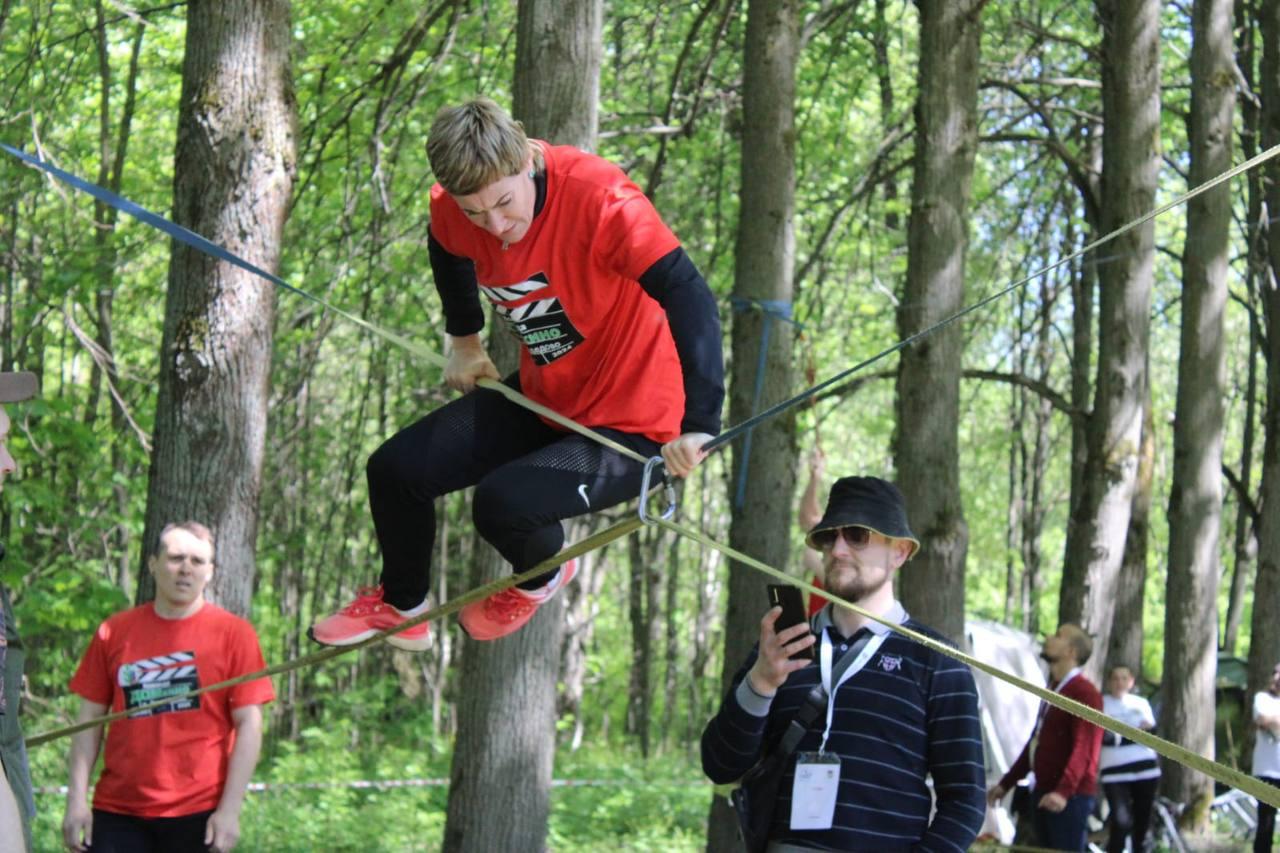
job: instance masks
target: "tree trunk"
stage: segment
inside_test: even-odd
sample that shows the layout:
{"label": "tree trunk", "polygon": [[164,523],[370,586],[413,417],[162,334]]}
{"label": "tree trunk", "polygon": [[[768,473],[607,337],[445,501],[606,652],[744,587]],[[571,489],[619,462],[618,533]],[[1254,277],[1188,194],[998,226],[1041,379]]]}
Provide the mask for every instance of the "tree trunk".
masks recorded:
{"label": "tree trunk", "polygon": [[[720,565],[721,553],[717,550],[699,544],[697,554],[697,602],[693,612],[687,708],[688,712],[683,741],[690,756],[694,754],[702,728],[714,713],[717,696],[708,697],[702,688],[711,681],[706,675],[716,642],[713,627],[720,597],[721,579]],[[703,465],[696,470],[702,512],[698,529],[718,537],[719,531],[713,532],[713,519],[721,515],[713,510],[715,501],[708,483],[708,466]]]}
{"label": "tree trunk", "polygon": [[[563,618],[563,596],[557,596],[540,607],[532,619],[517,633],[493,642],[477,642],[464,638],[458,707],[458,731],[454,742],[443,850],[482,853],[500,850],[544,851],[550,805],[550,786],[555,749],[555,707],[559,644],[545,645],[559,633]],[[471,588],[509,573],[511,568],[490,545],[477,538],[470,584]]]}
{"label": "tree trunk", "polygon": [[[548,600],[522,630],[495,643],[465,643],[457,735],[452,766],[444,845],[446,851],[540,850],[545,848],[556,737],[556,688],[564,630],[565,596]],[[518,7],[513,113],[532,137],[592,149],[596,139],[602,9],[599,0],[521,0]],[[478,541],[476,582],[511,570],[490,547]],[[510,340],[502,333],[491,335],[491,355],[497,339]]]}
{"label": "tree trunk", "polygon": [[663,579],[665,596],[663,605],[664,655],[663,708],[660,723],[660,734],[659,747],[663,752],[667,749],[670,739],[675,736],[674,721],[680,675],[683,669],[680,654],[680,630],[683,624],[679,608],[681,536],[672,536],[668,550],[667,571]]}
{"label": "tree trunk", "polygon": [[[1267,400],[1264,421],[1264,438],[1258,566],[1254,589],[1248,669],[1250,696],[1268,686],[1271,670],[1280,658],[1280,288],[1263,287],[1266,322]],[[1280,143],[1280,0],[1261,0],[1258,8],[1263,54],[1261,66],[1262,112],[1262,148],[1267,149]],[[1280,211],[1280,162],[1273,158],[1265,164],[1266,208],[1273,217]],[[1272,282],[1280,279],[1280,228],[1272,227],[1267,230],[1267,254]]]}
{"label": "tree trunk", "polygon": [[[875,0],[875,21],[872,34],[872,43],[875,59],[875,69],[879,90],[880,124],[882,137],[887,138],[894,123],[896,110],[892,78],[892,70],[889,54],[890,33],[886,18],[887,0]],[[892,233],[897,232],[899,227],[899,215],[897,209],[898,186],[896,173],[886,176],[881,185],[885,212],[885,228]]]}
{"label": "tree trunk", "polygon": [[[1025,508],[1022,518],[1023,529],[1021,540],[1024,575],[1022,587],[1022,629],[1034,636],[1039,633],[1039,597],[1043,584],[1042,575],[1043,553],[1041,539],[1047,507],[1044,493],[1049,457],[1050,435],[1053,407],[1048,399],[1038,398],[1034,417],[1034,437],[1031,454],[1022,478]],[[1058,297],[1048,280],[1041,280],[1036,355],[1039,382],[1047,384],[1052,371],[1053,307]]]}
{"label": "tree trunk", "polygon": [[653,696],[652,680],[657,623],[657,608],[652,596],[658,587],[654,582],[653,573],[664,544],[664,529],[648,528],[631,535],[627,541],[629,570],[628,607],[632,649],[632,661],[628,694],[629,698],[625,732],[637,736],[642,756],[646,758],[650,755],[650,724]]}
{"label": "tree trunk", "polygon": [[[1192,200],[1188,205],[1186,243],[1183,256],[1183,292],[1180,357],[1175,420],[1173,478],[1169,501],[1169,556],[1165,627],[1163,728],[1167,737],[1200,755],[1214,756],[1214,711],[1218,629],[1216,604],[1220,573],[1219,544],[1222,498],[1223,402],[1227,394],[1224,329],[1230,244],[1231,207],[1230,188],[1224,184]],[[1196,0],[1193,6],[1193,40],[1191,56],[1192,99],[1190,117],[1191,156],[1190,185],[1197,186],[1231,167],[1235,89],[1233,42],[1233,0]],[[1189,806],[1180,822],[1197,832],[1208,832],[1213,786],[1211,778],[1175,762],[1167,762],[1161,786],[1170,797]]]}
{"label": "tree trunk", "polygon": [[[983,0],[923,0],[919,4],[921,28],[915,151],[906,284],[898,315],[898,333],[903,339],[955,313],[963,306],[967,220],[977,136],[977,86]],[[960,490],[958,445],[959,395],[964,329],[954,323],[901,352],[897,380],[897,422],[894,446],[895,462],[912,529],[922,544],[918,554],[900,570],[899,595],[910,614],[958,642],[964,635],[964,572],[969,537]]]}
{"label": "tree trunk", "polygon": [[[88,420],[96,417],[99,383],[104,382],[112,389],[110,406],[112,429],[109,439],[111,468],[114,474],[113,494],[117,521],[110,533],[108,542],[114,563],[114,581],[127,594],[132,585],[129,526],[124,522],[130,515],[127,484],[130,475],[121,444],[133,440],[121,398],[112,378],[116,371],[113,331],[113,311],[117,257],[115,229],[118,214],[115,208],[97,200],[94,210],[97,289],[95,295],[97,339],[105,369],[94,363],[87,414]],[[125,101],[120,112],[119,126],[113,138],[111,127],[111,103],[112,75],[103,2],[95,2],[95,44],[98,60],[100,89],[99,128],[100,159],[97,183],[119,194],[136,104],[138,61],[146,29],[141,22],[135,26],[129,71],[124,83]]]}
{"label": "tree trunk", "polygon": [[1134,677],[1142,681],[1142,603],[1146,597],[1147,575],[1147,544],[1151,537],[1151,479],[1155,468],[1156,454],[1155,420],[1151,408],[1151,391],[1148,387],[1146,400],[1142,405],[1142,449],[1138,458],[1138,477],[1133,486],[1133,503],[1129,518],[1129,529],[1124,538],[1124,559],[1120,565],[1120,573],[1116,578],[1116,617],[1107,648],[1098,650],[1108,667],[1123,664],[1132,670]]}
{"label": "tree trunk", "polygon": [[[1248,262],[1245,279],[1249,314],[1249,342],[1243,420],[1238,477],[1245,494],[1236,496],[1237,506],[1230,594],[1221,647],[1225,653],[1235,656],[1248,586],[1251,579],[1258,551],[1257,522],[1248,499],[1254,480],[1252,473],[1256,446],[1256,423],[1258,400],[1258,370],[1262,337],[1260,283],[1269,280],[1265,233],[1262,225],[1264,205],[1263,170],[1253,169],[1245,176],[1247,189],[1246,235]],[[1242,75],[1245,91],[1256,93],[1257,39],[1257,23],[1251,4],[1237,3],[1236,8],[1237,56],[1236,63]],[[1243,158],[1250,159],[1259,152],[1261,108],[1252,98],[1244,98],[1239,104],[1241,112],[1241,151]]]}
{"label": "tree trunk", "polygon": [[[194,519],[209,526],[216,538],[216,570],[211,586],[213,599],[234,613],[247,615],[255,571],[255,547],[271,361],[275,287],[261,278],[175,243],[172,250],[160,362],[160,380],[143,541],[145,552],[155,551],[161,529],[168,522]],[[290,67],[290,6],[287,0],[193,0],[189,6],[174,169],[174,221],[270,272],[278,269],[283,226],[288,212],[295,165],[295,106]],[[139,600],[149,600],[154,590],[146,569],[140,572]]]}
{"label": "tree trunk", "polygon": [[1075,414],[1072,419],[1069,518],[1075,518],[1084,495],[1085,469],[1088,456],[1088,426],[1091,419],[1090,400],[1092,385],[1089,372],[1093,353],[1094,300],[1097,287],[1096,250],[1087,254],[1073,271],[1071,282],[1072,307],[1071,399]]}
{"label": "tree trunk", "polygon": [[[760,309],[762,299],[790,309],[794,282],[795,77],[799,48],[799,4],[794,0],[749,0],[744,51],[741,201],[735,249],[735,295],[748,307],[735,313],[732,330],[731,423],[741,423],[758,407],[764,408],[786,398],[792,391],[792,327]],[[782,570],[788,558],[795,477],[793,465],[796,456],[794,416],[786,413],[760,424],[749,438],[734,443],[733,470],[746,476],[740,504],[731,489],[732,513],[729,537],[732,547]],[[723,694],[759,635],[758,621],[767,607],[765,576],[742,565],[731,562],[721,681]],[[708,819],[708,851],[737,851],[739,844],[735,814],[724,798],[714,797]]]}
{"label": "tree trunk", "polygon": [[[1152,222],[1110,242],[1108,263],[1100,265],[1099,354],[1094,406],[1089,421],[1083,491],[1069,526],[1058,621],[1079,624],[1093,636],[1096,650],[1108,649],[1115,610],[1116,581],[1122,563],[1140,457],[1154,251]],[[1097,6],[1103,29],[1103,165],[1100,230],[1106,234],[1152,209],[1160,161],[1159,0],[1099,0]],[[1099,681],[1105,655],[1099,654],[1089,660],[1086,671],[1095,683]]]}
{"label": "tree trunk", "polygon": [[600,597],[605,582],[609,545],[595,552],[585,554],[579,559],[577,579],[562,594],[566,597],[564,628],[559,681],[558,714],[561,719],[572,718],[574,723],[569,745],[571,750],[577,750],[584,739],[586,721],[582,709],[588,666],[587,654],[593,638]]}

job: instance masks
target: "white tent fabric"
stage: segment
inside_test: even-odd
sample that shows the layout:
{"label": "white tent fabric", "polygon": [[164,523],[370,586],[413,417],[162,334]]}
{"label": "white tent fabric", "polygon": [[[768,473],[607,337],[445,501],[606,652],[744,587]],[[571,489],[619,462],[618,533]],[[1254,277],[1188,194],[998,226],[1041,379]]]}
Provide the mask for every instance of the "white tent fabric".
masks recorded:
{"label": "white tent fabric", "polygon": [[[1032,733],[1040,703],[1035,696],[976,669],[974,675],[979,697],[988,787],[994,785],[1015,761]],[[1044,686],[1046,681],[1039,655],[1039,642],[1024,632],[988,620],[972,619],[966,621],[966,649],[973,657],[1038,686]],[[989,809],[982,833],[997,838],[1004,844],[1012,843],[1015,828],[1004,804],[994,809]]]}

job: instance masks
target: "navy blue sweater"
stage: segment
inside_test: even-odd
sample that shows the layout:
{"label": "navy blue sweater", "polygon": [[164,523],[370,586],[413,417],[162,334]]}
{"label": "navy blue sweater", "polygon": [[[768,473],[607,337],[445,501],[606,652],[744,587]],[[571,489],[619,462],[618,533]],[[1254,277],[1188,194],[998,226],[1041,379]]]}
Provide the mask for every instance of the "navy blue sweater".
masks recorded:
{"label": "navy blue sweater", "polygon": [[[985,816],[985,785],[983,749],[975,683],[968,667],[876,624],[875,633],[889,632],[880,648],[863,669],[839,687],[827,752],[839,754],[842,765],[834,825],[830,830],[794,830],[789,829],[795,759],[791,758],[780,786],[770,839],[817,849],[849,851],[965,851],[976,837]],[[754,649],[734,680],[718,714],[709,722],[702,736],[703,771],[719,785],[741,778],[779,737],[821,675],[816,663],[792,674],[771,702],[756,696],[742,681],[757,657]],[[824,713],[800,742],[797,752],[818,750],[825,721]],[[915,631],[942,640],[936,633],[909,618],[904,624]],[[937,809],[930,823],[932,800],[925,776],[932,775]],[[830,627],[837,660],[841,643],[849,642]],[[814,622],[828,623],[823,611]],[[743,706],[751,704],[760,717]]]}

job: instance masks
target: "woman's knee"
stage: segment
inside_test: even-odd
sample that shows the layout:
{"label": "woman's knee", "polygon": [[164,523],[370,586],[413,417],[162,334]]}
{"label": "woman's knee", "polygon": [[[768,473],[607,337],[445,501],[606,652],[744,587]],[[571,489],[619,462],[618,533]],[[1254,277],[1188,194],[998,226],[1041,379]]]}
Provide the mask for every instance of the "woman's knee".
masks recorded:
{"label": "woman's knee", "polygon": [[395,436],[382,443],[368,458],[366,464],[366,477],[371,489],[389,487],[402,480],[404,468],[403,460],[398,450]]}
{"label": "woman's knee", "polygon": [[473,521],[476,528],[486,539],[493,541],[495,537],[514,530],[531,529],[529,518],[530,508],[527,501],[521,501],[514,489],[497,477],[490,477],[481,480],[476,486],[472,502]]}

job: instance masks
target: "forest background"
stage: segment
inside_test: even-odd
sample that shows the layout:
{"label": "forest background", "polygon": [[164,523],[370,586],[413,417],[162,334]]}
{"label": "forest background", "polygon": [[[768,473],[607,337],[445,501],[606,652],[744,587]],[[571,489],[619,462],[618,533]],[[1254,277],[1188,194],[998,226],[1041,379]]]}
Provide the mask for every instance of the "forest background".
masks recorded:
{"label": "forest background", "polygon": [[[439,351],[447,342],[428,268],[426,130],[437,108],[482,93],[510,106],[534,135],[591,146],[630,172],[678,235],[720,300],[730,375],[729,426],[1072,253],[1099,236],[1280,139],[1280,2],[889,2],[575,2],[177,3],[146,7],[99,0],[0,2],[0,138],[241,251],[296,286]],[[1101,638],[1095,662],[1130,661],[1148,684],[1171,684],[1161,735],[1210,752],[1217,652],[1247,658],[1251,691],[1280,655],[1280,500],[1266,501],[1268,463],[1280,461],[1280,343],[1269,332],[1275,313],[1280,173],[1273,160],[1193,205],[1032,280],[921,343],[838,384],[709,460],[681,488],[681,518],[720,540],[801,576],[796,502],[811,450],[824,450],[828,477],[868,472],[900,481],[925,547],[899,588],[909,610],[958,639],[965,618],[986,618],[1037,634],[1071,618]],[[3,566],[29,656],[23,723],[30,734],[71,722],[77,704],[65,686],[96,623],[147,595],[141,556],[164,520],[194,514],[219,530],[218,601],[254,620],[271,663],[309,652],[304,629],[377,576],[362,463],[383,438],[447,398],[438,369],[299,297],[173,251],[166,237],[6,158],[0,161],[0,361],[41,375],[42,399],[15,409],[12,446],[22,471],[6,485],[0,527],[9,555]],[[444,622],[425,656],[378,647],[279,677],[258,779],[279,786],[248,800],[245,849],[498,849],[499,822],[522,849],[725,849],[726,820],[697,771],[696,738],[755,634],[766,579],[695,543],[649,528],[589,556],[564,602],[500,653],[548,686],[541,705]],[[469,494],[441,501],[437,601],[499,573],[469,529]],[[513,714],[548,732],[536,762],[500,733]],[[32,751],[37,785],[61,785],[65,744]],[[61,797],[40,794],[39,849],[55,849]],[[1177,800],[1204,803],[1206,779],[1170,770],[1165,787]],[[227,134],[242,161],[191,148],[191,127]],[[351,780],[444,779],[455,785],[372,789],[320,787]],[[622,507],[573,526],[577,538],[626,515]],[[489,788],[463,789],[462,763],[478,763]],[[218,353],[244,343],[245,361],[228,369]],[[195,337],[209,360],[183,373]],[[528,765],[520,784],[492,769]],[[242,202],[247,220],[218,220]],[[551,777],[602,784],[552,787]],[[585,118],[572,140],[564,118]]]}

